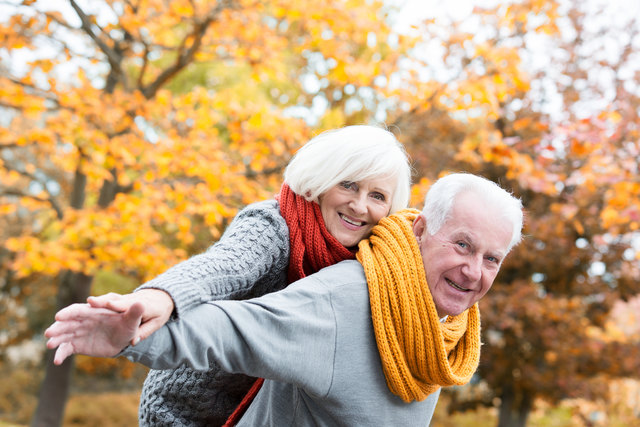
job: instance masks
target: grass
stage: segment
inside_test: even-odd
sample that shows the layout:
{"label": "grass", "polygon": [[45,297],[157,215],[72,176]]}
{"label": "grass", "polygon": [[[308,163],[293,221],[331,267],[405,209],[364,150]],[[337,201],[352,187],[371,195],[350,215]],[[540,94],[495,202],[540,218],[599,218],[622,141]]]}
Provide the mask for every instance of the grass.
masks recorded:
{"label": "grass", "polygon": [[[62,427],[100,426],[105,427],[136,426],[140,392],[127,392],[80,393],[71,396],[67,405]],[[557,406],[551,406],[539,400],[530,415],[527,427],[640,427],[640,419],[629,407],[609,407],[607,411],[602,411],[592,402],[574,400],[564,402]],[[497,408],[481,408],[472,412],[448,414],[447,409],[449,397],[446,393],[442,393],[430,427],[495,427],[497,423]],[[18,424],[0,420],[0,427],[26,427],[28,423]]]}
{"label": "grass", "polygon": [[94,426],[109,427],[132,426],[138,425],[138,407],[140,392],[118,393],[108,392],[110,393],[86,394],[72,396],[68,402],[63,423],[64,427]]}

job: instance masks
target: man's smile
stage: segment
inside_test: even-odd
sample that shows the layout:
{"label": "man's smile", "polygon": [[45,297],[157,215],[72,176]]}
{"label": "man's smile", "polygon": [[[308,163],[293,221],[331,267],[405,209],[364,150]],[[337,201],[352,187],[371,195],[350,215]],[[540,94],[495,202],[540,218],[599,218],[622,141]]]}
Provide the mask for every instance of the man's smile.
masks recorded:
{"label": "man's smile", "polygon": [[451,280],[445,278],[445,281],[452,287],[458,290],[465,292],[469,292],[472,290],[464,288],[460,286]]}

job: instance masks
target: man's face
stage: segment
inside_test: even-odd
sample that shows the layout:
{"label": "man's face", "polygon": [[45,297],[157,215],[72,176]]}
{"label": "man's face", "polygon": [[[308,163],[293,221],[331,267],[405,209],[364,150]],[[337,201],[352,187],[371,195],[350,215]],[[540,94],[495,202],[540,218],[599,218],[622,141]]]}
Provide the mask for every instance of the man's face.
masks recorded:
{"label": "man's face", "polygon": [[512,236],[512,225],[506,221],[500,211],[472,193],[463,192],[456,197],[449,217],[439,231],[432,236],[426,231],[426,220],[421,214],[414,223],[414,229],[420,248],[428,284],[439,316],[460,314],[481,299],[490,289],[505,256]]}

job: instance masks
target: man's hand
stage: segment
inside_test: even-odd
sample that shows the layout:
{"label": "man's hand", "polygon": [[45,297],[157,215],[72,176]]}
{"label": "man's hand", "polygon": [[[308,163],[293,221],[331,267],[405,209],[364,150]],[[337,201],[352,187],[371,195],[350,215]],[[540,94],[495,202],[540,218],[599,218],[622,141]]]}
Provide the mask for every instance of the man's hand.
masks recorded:
{"label": "man's hand", "polygon": [[122,295],[114,293],[110,293],[96,297],[92,296],[87,299],[88,304],[95,308],[102,308],[112,310],[118,312],[124,312],[132,307],[136,302],[142,306],[142,321],[136,339],[143,340],[147,338],[154,332],[162,327],[169,319],[174,308],[174,304],[169,294],[161,290],[155,289],[144,289],[133,293]]}
{"label": "man's hand", "polygon": [[57,348],[54,360],[55,365],[60,365],[68,357],[74,354],[82,354],[101,357],[112,357],[116,355],[131,342],[134,346],[139,340],[135,337],[139,336],[138,328],[142,319],[143,306],[139,303],[133,303],[130,308],[121,313],[106,309],[94,308],[86,304],[73,304],[59,311],[55,317],[56,321],[44,333],[48,339],[47,348],[52,349]]}

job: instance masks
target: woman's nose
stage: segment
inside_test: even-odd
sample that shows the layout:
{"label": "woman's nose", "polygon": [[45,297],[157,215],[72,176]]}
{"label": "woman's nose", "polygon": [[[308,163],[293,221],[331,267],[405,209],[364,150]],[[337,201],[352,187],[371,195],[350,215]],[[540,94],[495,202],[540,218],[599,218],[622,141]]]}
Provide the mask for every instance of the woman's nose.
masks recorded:
{"label": "woman's nose", "polygon": [[366,204],[366,198],[360,195],[354,195],[349,204],[349,207],[357,214],[362,214],[366,213],[367,209]]}

